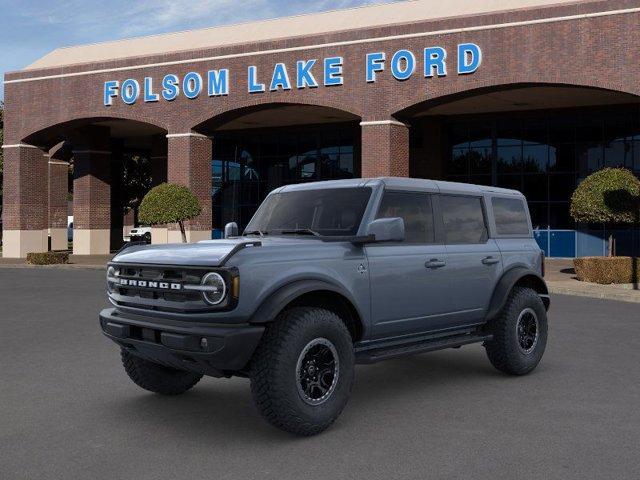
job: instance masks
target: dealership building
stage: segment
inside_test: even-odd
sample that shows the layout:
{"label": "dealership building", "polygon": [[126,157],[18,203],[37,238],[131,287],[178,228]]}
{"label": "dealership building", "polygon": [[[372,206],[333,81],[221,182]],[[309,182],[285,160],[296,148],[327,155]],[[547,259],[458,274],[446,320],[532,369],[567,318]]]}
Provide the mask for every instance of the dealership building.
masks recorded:
{"label": "dealership building", "polygon": [[[226,222],[237,221],[242,229],[268,192],[284,184],[355,177],[405,176],[467,182],[522,190],[528,199],[537,240],[550,256],[571,256],[604,253],[606,233],[599,225],[576,225],[569,216],[570,195],[580,180],[604,166],[622,166],[640,172],[640,5],[638,1],[512,0],[416,0],[89,45],[57,49],[20,71],[5,74],[4,184],[3,189],[3,257],[23,257],[29,252],[67,248],[67,207],[69,163],[73,166],[73,249],[75,254],[105,254],[120,246],[122,239],[122,200],[123,156],[134,153],[150,159],[152,183],[172,182],[188,186],[200,200],[203,214],[187,223],[189,241],[218,237]],[[153,228],[153,243],[177,241],[180,233],[172,226]],[[635,233],[631,229],[617,235],[619,253],[630,247]]]}

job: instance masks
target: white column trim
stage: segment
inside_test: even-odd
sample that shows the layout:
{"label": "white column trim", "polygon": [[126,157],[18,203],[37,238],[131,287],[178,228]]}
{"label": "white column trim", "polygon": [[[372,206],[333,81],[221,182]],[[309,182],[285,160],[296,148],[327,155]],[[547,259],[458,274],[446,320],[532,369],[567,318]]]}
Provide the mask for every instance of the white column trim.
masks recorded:
{"label": "white column trim", "polygon": [[69,166],[69,164],[68,162],[53,160],[49,160],[48,164],[61,165]]}
{"label": "white column trim", "polygon": [[360,126],[365,126],[386,125],[394,125],[399,126],[408,127],[408,125],[399,121],[395,120],[382,120],[378,121],[364,121],[360,122]]}
{"label": "white column trim", "polygon": [[28,148],[42,150],[41,147],[36,146],[22,143],[18,143],[20,144],[16,144],[2,145],[1,149],[20,148]]}
{"label": "white column trim", "polygon": [[211,137],[201,134],[193,132],[189,132],[187,133],[181,133],[167,134],[166,137],[168,139],[172,138],[191,137],[207,139],[211,139],[213,137]]}

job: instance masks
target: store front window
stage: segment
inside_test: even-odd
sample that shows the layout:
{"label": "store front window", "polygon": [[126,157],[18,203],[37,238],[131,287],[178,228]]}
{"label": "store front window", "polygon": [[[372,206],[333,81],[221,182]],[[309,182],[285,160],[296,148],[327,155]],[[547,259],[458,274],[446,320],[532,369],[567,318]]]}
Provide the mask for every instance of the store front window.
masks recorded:
{"label": "store front window", "polygon": [[640,112],[637,106],[607,109],[590,109],[522,114],[508,114],[447,120],[445,129],[448,146],[445,150],[449,156],[445,161],[445,175],[448,180],[495,186],[521,190],[528,200],[534,228],[574,229],[575,225],[569,214],[570,197],[579,181],[602,167],[626,167],[640,174]]}
{"label": "store front window", "polygon": [[359,177],[359,128],[357,122],[330,126],[269,129],[259,129],[217,133],[213,140],[212,186],[213,228],[215,237],[219,237],[226,223],[233,221],[237,222],[241,230],[245,227],[262,201],[270,191],[284,185],[305,182]]}

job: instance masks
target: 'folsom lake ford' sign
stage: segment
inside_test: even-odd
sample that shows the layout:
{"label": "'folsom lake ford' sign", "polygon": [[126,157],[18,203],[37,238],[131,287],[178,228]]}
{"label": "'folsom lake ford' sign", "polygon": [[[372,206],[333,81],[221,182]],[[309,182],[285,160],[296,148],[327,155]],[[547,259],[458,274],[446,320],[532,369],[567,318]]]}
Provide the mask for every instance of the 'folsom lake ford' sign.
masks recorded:
{"label": "'folsom lake ford' sign", "polygon": [[[162,78],[157,87],[153,77],[145,77],[142,82],[131,77],[121,82],[117,80],[109,80],[104,83],[103,97],[105,106],[112,106],[115,98],[120,98],[124,104],[132,105],[139,101],[144,102],[172,101],[181,95],[191,100],[205,94],[210,97],[227,96],[231,91],[229,69],[208,70],[203,76],[200,72],[192,71],[180,78],[177,74],[167,74]],[[270,72],[259,71],[256,66],[247,66],[247,92],[258,95],[267,91],[286,91],[294,88],[298,89],[339,86],[344,84],[343,72],[350,65],[344,65],[344,57],[337,56],[320,59],[297,60],[295,68],[290,71],[284,63],[276,63]],[[395,79],[401,81],[409,79],[416,73],[418,62],[414,53],[409,50],[397,50],[389,60],[385,52],[367,53],[365,60],[365,79],[367,83],[375,83],[378,77],[388,68]],[[422,75],[426,78],[437,76],[442,77],[447,75],[447,50],[438,46],[424,48],[422,55]],[[457,45],[457,57],[456,61],[457,73],[461,75],[475,73],[482,63],[482,52],[479,46],[473,43],[465,43]]]}

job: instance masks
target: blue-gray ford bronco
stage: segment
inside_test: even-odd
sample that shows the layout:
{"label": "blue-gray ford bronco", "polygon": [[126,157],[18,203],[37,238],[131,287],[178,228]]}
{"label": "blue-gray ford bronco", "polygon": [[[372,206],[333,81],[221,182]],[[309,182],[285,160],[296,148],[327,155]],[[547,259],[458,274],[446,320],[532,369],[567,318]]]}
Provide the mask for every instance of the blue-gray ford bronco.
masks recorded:
{"label": "blue-gray ford bronco", "polygon": [[107,268],[108,297],[113,306],[100,312],[101,329],[120,346],[125,371],[138,386],[158,394],[175,395],[191,389],[204,375],[216,377],[248,376],[257,409],[272,425],[296,434],[309,435],[321,432],[334,422],[346,405],[354,380],[354,365],[481,342],[493,367],[508,374],[521,375],[532,371],[542,358],[547,339],[548,292],[544,279],[544,256],[534,239],[526,199],[517,191],[464,184],[405,178],[375,178],[332,181],[283,186],[269,194],[241,235],[233,222],[225,228],[225,239],[173,245],[131,246],[117,254]]}

